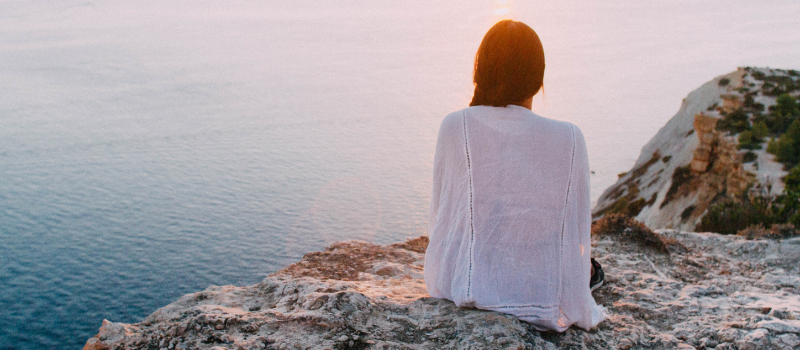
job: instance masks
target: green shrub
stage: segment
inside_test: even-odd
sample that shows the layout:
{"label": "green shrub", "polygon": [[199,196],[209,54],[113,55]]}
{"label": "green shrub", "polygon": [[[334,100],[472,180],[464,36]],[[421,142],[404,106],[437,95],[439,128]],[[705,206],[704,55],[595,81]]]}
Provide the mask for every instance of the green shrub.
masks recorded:
{"label": "green shrub", "polygon": [[746,130],[739,133],[739,143],[738,148],[741,149],[750,149],[750,150],[758,148],[758,142],[756,142],[751,131]]}
{"label": "green shrub", "polygon": [[741,235],[750,236],[759,236],[754,225],[773,229],[783,232],[786,227],[778,224],[790,224],[800,227],[800,165],[792,168],[787,176],[783,179],[786,185],[783,193],[776,197],[744,194],[733,198],[726,198],[710,205],[701,222],[696,229],[700,231],[708,231],[726,234],[730,234],[745,230]]}
{"label": "green shrub", "polygon": [[[779,135],[785,132],[796,117],[791,117],[791,116],[780,113],[771,112],[766,116],[758,116],[753,118],[755,122],[765,122],[769,129],[771,134]],[[774,106],[770,107],[771,110]]]}
{"label": "green shrub", "polygon": [[795,148],[794,141],[788,137],[784,136],[778,139],[777,146],[777,160],[785,164],[792,164],[792,165],[797,163],[797,153]]}
{"label": "green shrub", "polygon": [[779,147],[780,147],[778,142],[776,138],[771,138],[768,143],[767,146],[767,152],[773,154],[773,155],[777,155],[779,151]]}
{"label": "green shrub", "polygon": [[777,153],[776,153],[778,160],[790,167],[798,163],[800,159],[800,120],[795,119],[784,134],[781,135],[777,143]]}
{"label": "green shrub", "polygon": [[728,131],[732,134],[737,134],[743,131],[750,129],[749,119],[746,113],[740,108],[736,110],[725,115],[722,119],[717,122],[716,127],[717,130]]}
{"label": "green shrub", "polygon": [[[696,229],[700,231],[710,231],[726,234],[737,233],[750,239],[762,237],[773,238],[784,238],[799,235],[795,227],[800,226],[800,165],[794,165],[790,170],[788,175],[782,179],[785,185],[784,191],[778,197],[755,195],[748,195],[746,190],[742,196],[731,198],[726,198],[711,204]],[[790,140],[789,135],[784,135],[781,139],[769,141],[768,151],[775,152],[777,147],[779,155],[784,152],[783,147],[788,147],[785,140]]]}
{"label": "green shrub", "polygon": [[743,104],[744,108],[753,111],[759,112],[764,111],[765,107],[762,103],[759,103],[755,102],[753,96],[756,94],[751,92],[751,93],[746,94],[744,100]]}
{"label": "green shrub", "polygon": [[769,132],[765,123],[761,122],[755,124],[751,130],[747,130],[743,131],[739,134],[739,149],[759,149],[764,138]]}
{"label": "green shrub", "polygon": [[780,135],[788,130],[789,126],[800,116],[800,106],[792,96],[787,94],[783,94],[777,98],[777,104],[769,107],[770,113],[766,116],[759,114],[753,118],[753,123],[761,122],[765,122],[771,134]]}
{"label": "green shrub", "polygon": [[790,223],[800,227],[800,189],[787,186],[782,194],[775,199],[775,222]]}
{"label": "green shrub", "polygon": [[759,143],[763,142],[764,138],[769,134],[769,130],[765,122],[761,121],[754,124],[751,130],[753,135],[754,140],[755,140]]}
{"label": "green shrub", "polygon": [[743,163],[747,163],[755,161],[757,158],[757,154],[751,151],[747,151],[743,156]]}
{"label": "green shrub", "polygon": [[745,194],[739,197],[722,199],[724,200],[710,205],[702,219],[696,230],[706,232],[714,232],[722,234],[734,234],[750,226],[760,224],[771,225],[776,217],[773,207],[773,198],[768,196],[749,196]]}
{"label": "green shrub", "polygon": [[784,183],[787,188],[792,188],[796,189],[800,188],[800,165],[797,165],[791,168],[787,176],[783,178]]}
{"label": "green shrub", "polygon": [[762,94],[769,96],[778,96],[792,92],[796,90],[800,89],[800,84],[793,79],[787,76],[769,76],[765,78],[766,82],[762,85]]}
{"label": "green shrub", "polygon": [[617,200],[611,205],[609,210],[606,212],[614,213],[627,212],[627,208],[629,203],[629,200],[627,196],[626,197],[622,197]]}
{"label": "green shrub", "polygon": [[788,94],[783,94],[778,97],[776,101],[776,105],[770,107],[770,111],[774,114],[779,114],[793,118],[800,116],[800,106],[795,98]]}
{"label": "green shrub", "polygon": [[730,79],[726,78],[719,79],[718,86],[726,86],[730,83]]}

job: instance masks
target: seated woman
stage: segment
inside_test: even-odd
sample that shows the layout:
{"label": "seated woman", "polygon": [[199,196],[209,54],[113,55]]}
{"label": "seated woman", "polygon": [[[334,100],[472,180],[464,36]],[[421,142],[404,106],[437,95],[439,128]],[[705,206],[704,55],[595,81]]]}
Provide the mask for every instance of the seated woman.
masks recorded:
{"label": "seated woman", "polygon": [[542,45],[536,33],[522,22],[501,21],[488,31],[477,51],[474,74],[475,92],[470,107],[447,115],[441,124],[435,154],[429,228],[430,241],[425,258],[425,279],[429,294],[434,297],[450,299],[460,306],[468,306],[511,314],[541,330],[563,331],[574,324],[588,331],[606,317],[604,309],[596,304],[591,294],[590,281],[592,271],[590,229],[591,224],[588,157],[584,138],[579,128],[571,123],[544,118],[531,112],[532,97],[542,88],[545,64]]}

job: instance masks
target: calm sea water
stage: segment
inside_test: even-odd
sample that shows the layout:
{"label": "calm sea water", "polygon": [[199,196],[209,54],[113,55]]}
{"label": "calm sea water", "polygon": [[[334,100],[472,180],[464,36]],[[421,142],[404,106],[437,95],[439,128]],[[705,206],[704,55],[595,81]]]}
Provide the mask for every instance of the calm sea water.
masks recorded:
{"label": "calm sea water", "polygon": [[528,22],[541,36],[548,57],[544,96],[536,97],[534,110],[543,115],[576,123],[586,133],[592,170],[593,199],[633,164],[641,146],[676,112],[683,97],[702,83],[744,65],[800,68],[800,4],[781,1],[673,1],[656,3],[627,0],[597,2],[508,0],[443,2],[414,0],[395,2],[342,0],[246,1],[0,1],[0,349],[79,349],[105,319],[133,323],[186,293],[202,290],[209,285],[248,285],[332,241],[355,238],[386,244],[426,233],[432,159],[438,125],[446,113],[466,106],[471,96],[471,72],[473,56],[485,31],[499,19],[512,18]]}

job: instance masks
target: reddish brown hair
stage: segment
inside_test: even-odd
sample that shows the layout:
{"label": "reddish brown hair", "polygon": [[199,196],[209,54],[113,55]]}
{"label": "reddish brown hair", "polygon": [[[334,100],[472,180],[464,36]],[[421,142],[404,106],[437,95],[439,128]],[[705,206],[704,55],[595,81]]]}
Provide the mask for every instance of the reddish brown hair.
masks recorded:
{"label": "reddish brown hair", "polygon": [[473,80],[475,87],[474,95],[470,106],[483,105],[502,107],[520,102],[537,94],[543,84],[543,79],[545,64],[543,48],[540,39],[534,30],[522,22],[507,20],[496,23],[487,33],[482,41],[476,55]]}

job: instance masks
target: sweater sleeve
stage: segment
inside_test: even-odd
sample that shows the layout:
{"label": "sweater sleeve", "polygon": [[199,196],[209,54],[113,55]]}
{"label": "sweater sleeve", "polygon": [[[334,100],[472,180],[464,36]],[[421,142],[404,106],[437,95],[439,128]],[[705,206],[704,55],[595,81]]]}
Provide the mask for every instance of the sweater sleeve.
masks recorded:
{"label": "sweater sleeve", "polygon": [[429,245],[426,250],[424,274],[429,295],[439,298],[444,298],[445,294],[439,289],[436,282],[439,278],[440,263],[441,255],[440,247],[442,238],[437,236],[436,228],[437,220],[441,198],[442,177],[445,170],[445,151],[448,133],[444,122],[440,127],[435,148],[433,168],[432,190],[428,218],[428,233],[430,241]]}
{"label": "sweater sleeve", "polygon": [[591,215],[590,192],[590,174],[587,149],[584,137],[580,129],[572,124],[574,145],[571,178],[567,201],[567,209],[564,221],[564,233],[563,270],[562,310],[566,318],[580,327],[589,330],[606,317],[603,309],[597,305],[591,294],[589,283],[591,275]]}
{"label": "sweater sleeve", "polygon": [[447,115],[440,126],[434,158],[432,189],[430,205],[428,232],[430,240],[426,251],[424,275],[428,292],[432,297],[460,300],[462,286],[468,285],[462,280],[468,277],[468,271],[464,271],[464,257],[468,252],[469,246],[464,239],[465,228],[468,223],[468,186],[469,178],[464,151],[465,144],[462,111]]}

